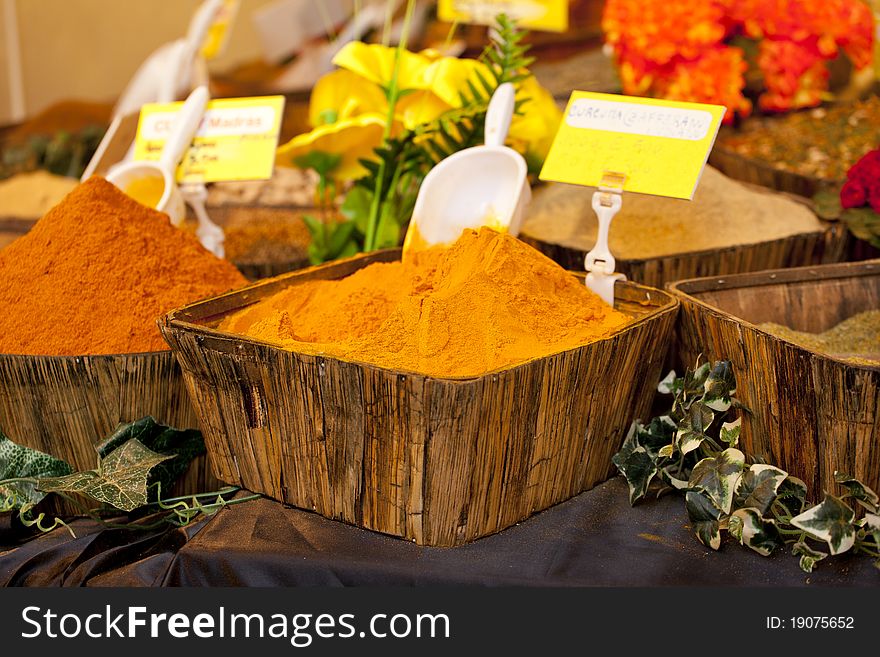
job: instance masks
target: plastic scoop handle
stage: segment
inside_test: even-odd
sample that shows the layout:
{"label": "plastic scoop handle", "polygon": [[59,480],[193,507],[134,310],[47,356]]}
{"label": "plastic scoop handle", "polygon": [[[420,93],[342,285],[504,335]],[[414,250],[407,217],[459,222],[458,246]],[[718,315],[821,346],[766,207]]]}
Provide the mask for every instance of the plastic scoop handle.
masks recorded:
{"label": "plastic scoop handle", "polygon": [[170,134],[164,146],[158,165],[164,170],[174,172],[184,153],[191,143],[204,114],[209,97],[207,87],[199,86],[191,93],[178,113]]}
{"label": "plastic scoop handle", "polygon": [[497,88],[493,94],[488,107],[485,122],[485,146],[502,146],[507,138],[515,106],[515,89],[513,83],[504,83]]}

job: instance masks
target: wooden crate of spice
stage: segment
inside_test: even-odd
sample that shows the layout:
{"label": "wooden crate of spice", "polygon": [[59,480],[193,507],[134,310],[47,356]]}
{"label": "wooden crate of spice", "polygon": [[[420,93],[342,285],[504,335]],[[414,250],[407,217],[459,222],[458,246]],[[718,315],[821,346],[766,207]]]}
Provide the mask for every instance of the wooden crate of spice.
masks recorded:
{"label": "wooden crate of spice", "polygon": [[[609,236],[612,251],[616,257],[616,269],[635,282],[661,288],[668,283],[691,278],[838,262],[844,259],[847,242],[847,227],[839,222],[820,221],[805,200],[732,180],[708,166],[692,201],[626,194],[621,212],[612,224]],[[592,191],[588,188],[553,184],[537,190],[519,237],[570,271],[584,269],[584,258],[595,242],[597,223],[590,205]]]}
{"label": "wooden crate of spice", "polygon": [[618,308],[637,318],[608,337],[581,347],[473,378],[443,379],[292,351],[215,329],[224,317],[290,286],[314,279],[340,279],[372,263],[397,261],[400,251],[385,251],[285,275],[172,312],[166,317],[162,330],[182,366],[218,478],[337,520],[429,545],[454,546],[503,529],[599,483],[612,475],[611,455],[617,450],[633,417],[646,417],[667,348],[678,304],[665,292],[629,283],[617,284]]}
{"label": "wooden crate of spice", "polygon": [[[126,355],[44,356],[0,354],[0,428],[15,442],[50,454],[71,464],[75,470],[93,469],[97,461],[96,446],[119,425],[150,415],[161,423],[181,429],[198,427],[198,421],[187,394],[179,366],[170,351]],[[191,465],[187,473],[176,485],[174,493],[197,492],[216,489],[216,482],[204,456],[199,456]],[[64,511],[73,511],[63,504]]]}
{"label": "wooden crate of spice", "polygon": [[833,472],[840,469],[876,488],[880,483],[880,343],[876,343],[877,354],[832,353],[803,342],[806,338],[791,331],[820,333],[861,312],[880,310],[880,260],[861,263],[848,263],[754,273],[720,278],[705,278],[676,282],[668,287],[682,302],[679,324],[679,350],[683,363],[693,363],[699,354],[708,359],[730,359],[739,382],[737,396],[750,411],[744,414],[742,440],[745,450],[785,469],[806,481],[814,495],[834,490]]}

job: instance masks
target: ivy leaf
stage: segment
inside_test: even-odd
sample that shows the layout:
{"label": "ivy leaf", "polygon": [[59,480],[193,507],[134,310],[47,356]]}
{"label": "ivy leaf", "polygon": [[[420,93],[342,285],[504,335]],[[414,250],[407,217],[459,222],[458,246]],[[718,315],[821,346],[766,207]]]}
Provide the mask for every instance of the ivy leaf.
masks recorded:
{"label": "ivy leaf", "polygon": [[762,516],[767,513],[776,497],[778,489],[788,475],[785,471],[770,465],[760,464],[754,464],[744,472],[737,485],[732,508],[756,508]]}
{"label": "ivy leaf", "polygon": [[792,554],[795,556],[800,556],[799,565],[804,572],[811,573],[816,563],[827,557],[827,553],[814,549],[803,541],[798,541],[793,545]]}
{"label": "ivy leaf", "polygon": [[678,426],[676,437],[677,445],[682,454],[686,454],[697,449],[707,437],[707,430],[714,420],[715,416],[713,411],[700,402],[695,402],[688,410],[684,418]]}
{"label": "ivy leaf", "polygon": [[[64,461],[42,452],[16,444],[0,430],[0,480],[23,478],[35,479],[67,475],[72,471],[71,466]],[[7,511],[15,509],[25,512],[40,502],[47,493],[38,490],[32,482],[15,482],[0,486],[0,509]]]}
{"label": "ivy leaf", "polygon": [[853,545],[855,541],[856,530],[853,524],[854,512],[844,501],[835,496],[826,494],[825,498],[822,503],[807,510],[791,520],[791,524],[804,531],[814,539],[824,541],[829,545],[830,553],[836,555],[848,551]]}
{"label": "ivy leaf", "polygon": [[132,439],[137,439],[147,448],[159,454],[175,457],[156,465],[150,472],[147,485],[150,501],[155,501],[159,491],[157,483],[161,485],[161,491],[166,492],[170,490],[174,482],[185,473],[194,458],[207,453],[201,432],[195,429],[181,430],[157,422],[154,418],[148,416],[131,423],[121,425],[107,438],[97,446],[98,456],[103,459]]}
{"label": "ivy leaf", "polygon": [[662,479],[677,490],[685,490],[689,488],[689,484],[688,481],[677,478],[673,472],[673,467],[671,466],[662,469],[660,472]]}
{"label": "ivy leaf", "polygon": [[763,556],[769,556],[780,544],[779,533],[775,521],[764,518],[759,510],[754,508],[743,508],[735,511],[729,519],[729,532],[743,544]]}
{"label": "ivy leaf", "polygon": [[658,385],[657,390],[660,394],[674,394],[681,389],[681,380],[677,378],[675,370],[671,370],[663,380],[662,379]]}
{"label": "ivy leaf", "polygon": [[777,498],[779,502],[783,504],[790,515],[794,516],[802,512],[806,503],[807,493],[807,486],[802,480],[789,474],[780,485],[777,491]]}
{"label": "ivy leaf", "polygon": [[131,511],[147,503],[147,478],[152,468],[174,456],[157,454],[143,445],[138,439],[132,438],[100,461],[97,470],[79,472],[59,477],[41,478],[38,483],[38,488],[44,492],[68,492],[86,495],[100,502],[106,503],[124,511]]}
{"label": "ivy leaf", "polygon": [[736,382],[730,361],[719,361],[714,364],[705,381],[703,403],[711,409],[720,412],[726,412],[731,406],[731,398],[736,392]]}
{"label": "ivy leaf", "polygon": [[648,425],[637,430],[637,436],[639,444],[644,447],[649,454],[655,457],[665,454],[664,449],[668,452],[667,448],[672,448],[677,426],[668,416],[654,417]]}
{"label": "ivy leaf", "polygon": [[839,471],[835,471],[834,476],[834,481],[847,489],[847,497],[855,499],[867,509],[873,512],[880,512],[880,497],[870,488],[857,479]]}
{"label": "ivy leaf", "polygon": [[731,447],[736,447],[739,441],[741,430],[742,417],[738,417],[737,419],[731,422],[722,423],[719,436],[721,440]]}
{"label": "ivy leaf", "polygon": [[694,466],[689,481],[690,488],[705,492],[724,513],[729,514],[731,509],[735,489],[738,481],[742,474],[745,458],[742,452],[734,448],[729,448],[719,453],[717,457],[704,458]]}
{"label": "ivy leaf", "polygon": [[645,496],[651,481],[657,472],[657,467],[650,455],[638,442],[637,433],[640,426],[639,422],[634,422],[631,426],[628,434],[620,451],[612,457],[612,461],[627,481],[629,488],[631,506]]}
{"label": "ivy leaf", "polygon": [[686,507],[693,531],[700,542],[711,549],[716,550],[720,548],[720,521],[724,513],[707,494],[701,491],[687,491],[686,496]]}

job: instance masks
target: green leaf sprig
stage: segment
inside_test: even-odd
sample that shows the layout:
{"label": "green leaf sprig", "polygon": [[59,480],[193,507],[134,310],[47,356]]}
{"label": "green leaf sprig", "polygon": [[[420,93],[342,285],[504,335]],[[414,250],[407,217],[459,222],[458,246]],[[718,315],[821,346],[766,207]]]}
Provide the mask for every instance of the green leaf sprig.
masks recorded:
{"label": "green leaf sprig", "polygon": [[875,558],[874,565],[880,569],[880,497],[866,485],[845,473],[835,472],[835,480],[845,491],[840,497],[826,492],[822,502],[811,506],[807,501],[807,487],[803,481],[774,466],[749,457],[738,449],[742,413],[748,412],[735,398],[736,382],[730,361],[718,361],[712,365],[703,362],[679,378],[673,370],[658,386],[658,392],[674,396],[669,414],[653,418],[647,425],[634,421],[619,452],[611,459],[628,483],[631,505],[645,498],[651,490],[659,494],[676,490],[684,494],[686,509],[694,536],[708,548],[719,550],[725,529],[736,540],[764,557],[789,544],[803,571],[811,572],[817,563],[828,556],[851,552]]}
{"label": "green leaf sprig", "polygon": [[[160,492],[185,472],[193,458],[206,452],[201,433],[195,430],[179,430],[158,423],[150,416],[122,425],[97,447],[98,462],[96,469],[76,472],[66,462],[39,451],[16,444],[0,431],[0,512],[16,512],[21,523],[45,532],[64,525],[73,536],[73,531],[61,518],[48,519],[45,513],[35,514],[35,508],[48,494],[55,494],[71,503],[86,516],[108,527],[131,529],[153,529],[164,525],[185,526],[200,516],[212,515],[221,508],[260,497],[255,495],[232,498],[240,489],[230,486],[219,491],[163,499]],[[138,517],[129,522],[115,521],[121,512],[137,512]]]}

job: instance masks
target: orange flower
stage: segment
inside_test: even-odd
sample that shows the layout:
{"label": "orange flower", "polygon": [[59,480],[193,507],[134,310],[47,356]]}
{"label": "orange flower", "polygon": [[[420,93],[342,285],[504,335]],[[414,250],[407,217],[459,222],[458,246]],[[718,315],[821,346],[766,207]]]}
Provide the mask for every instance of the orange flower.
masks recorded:
{"label": "orange flower", "polygon": [[625,93],[721,103],[728,107],[727,121],[731,120],[734,112],[748,113],[751,104],[742,96],[745,65],[741,51],[726,46],[726,40],[739,33],[760,40],[759,65],[764,75],[766,92],[760,100],[761,108],[772,110],[782,110],[819,104],[824,96],[828,78],[825,62],[837,56],[841,48],[858,69],[870,65],[873,49],[874,23],[871,11],[862,0],[607,0],[602,23],[606,41],[614,51]]}

